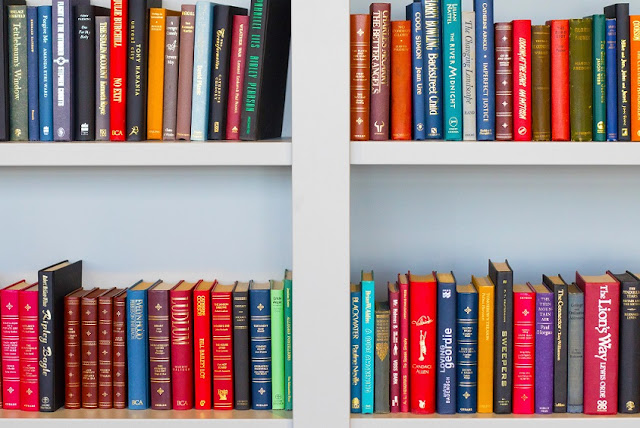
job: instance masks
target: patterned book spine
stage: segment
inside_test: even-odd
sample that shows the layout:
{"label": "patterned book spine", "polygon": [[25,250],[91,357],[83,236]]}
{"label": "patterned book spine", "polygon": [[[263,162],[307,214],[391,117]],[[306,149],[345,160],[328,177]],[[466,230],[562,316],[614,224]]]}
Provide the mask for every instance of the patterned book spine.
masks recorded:
{"label": "patterned book spine", "polygon": [[192,290],[175,290],[170,291],[171,340],[171,381],[173,400],[173,408],[177,410],[187,410],[193,408],[193,399],[194,395],[193,386],[194,381],[193,374],[193,325],[191,316],[192,308]]}
{"label": "patterned book spine", "polygon": [[425,124],[427,139],[441,139],[443,136],[443,82],[442,74],[443,70],[441,35],[441,18],[439,0],[423,0],[424,32],[423,50],[425,82],[426,83],[425,94],[425,107],[426,115]]}
{"label": "patterned book spine", "polygon": [[593,103],[592,46],[592,18],[574,19],[570,20],[570,75],[571,141],[591,141],[593,137],[592,132],[593,114],[592,107]]}
{"label": "patterned book spine", "polygon": [[126,316],[126,300],[127,292],[123,291],[122,293],[114,297],[113,336],[113,407],[117,409],[124,409],[127,405],[127,373],[126,366],[127,358],[126,339],[127,335]]}
{"label": "patterned book spine", "polygon": [[478,413],[493,413],[493,381],[494,369],[493,365],[494,357],[494,340],[495,288],[493,284],[485,278],[485,281],[476,284],[476,277],[471,277],[478,292],[478,303],[479,307],[478,316],[478,396],[477,409]]}
{"label": "patterned book spine", "polygon": [[371,60],[370,56],[371,24],[371,17],[367,14],[362,14],[358,15],[351,15],[350,21],[351,41],[351,55],[350,60],[351,82],[351,140],[369,140],[369,109],[370,79],[370,72]]}
{"label": "patterned book spine", "polygon": [[374,409],[374,362],[375,332],[375,313],[374,309],[375,301],[375,286],[374,281],[361,281],[362,291],[362,331],[361,329],[362,340],[362,413],[373,413]]}
{"label": "patterned book spine", "polygon": [[182,5],[181,11],[179,64],[178,81],[177,109],[176,128],[176,140],[190,140],[191,128],[192,90],[193,75],[194,43],[195,15],[195,5]]}
{"label": "patterned book spine", "polygon": [[546,293],[536,293],[535,340],[535,365],[534,369],[535,377],[535,413],[549,414],[553,412],[553,390],[554,378],[553,374],[554,360],[554,312],[553,293],[548,292]]}
{"label": "patterned book spine", "polygon": [[285,271],[284,288],[284,319],[285,325],[284,329],[285,337],[285,410],[292,410],[293,404],[292,400],[293,398],[292,390],[293,384],[292,376],[293,372],[292,355],[293,347],[292,326],[293,322],[292,305],[292,273],[289,269]]}
{"label": "patterned book spine", "polygon": [[211,52],[213,41],[213,24],[214,4],[203,1],[198,1],[196,5],[196,18],[194,43],[193,79],[191,121],[191,140],[196,141],[203,141],[207,139],[209,111],[209,101],[211,62]]}
{"label": "patterned book spine", "polygon": [[411,369],[410,382],[410,388],[411,412],[416,413],[435,413],[435,402],[436,378],[435,374],[436,358],[436,313],[437,285],[435,280],[419,281],[417,282],[410,280],[410,318],[411,322],[410,341],[410,365]]}
{"label": "patterned book spine", "polygon": [[412,108],[413,116],[412,127],[414,140],[423,140],[426,138],[425,125],[425,96],[423,46],[423,29],[422,6],[421,2],[414,2],[406,6],[406,19],[411,22],[412,79],[412,102],[413,100]]}
{"label": "patterned book spine", "polygon": [[[233,18],[233,30],[230,62],[229,85],[227,111],[226,140],[239,140],[239,129],[240,125],[244,82],[245,64],[248,24],[249,26],[249,16],[235,15]],[[369,60],[366,61],[367,67],[363,72],[369,73]],[[365,20],[368,29],[370,25],[368,15]],[[369,83],[367,79],[367,95],[369,90]],[[369,47],[367,42],[366,52],[369,52]],[[368,108],[368,97],[367,99],[367,110]],[[366,130],[368,131],[368,122]]]}
{"label": "patterned book spine", "polygon": [[630,28],[629,3],[619,3],[614,5],[605,7],[604,11],[606,18],[616,18],[617,58],[617,69],[618,107],[618,141],[630,141],[631,134],[630,125],[630,62]]}
{"label": "patterned book spine", "polygon": [[165,49],[166,21],[167,10],[163,8],[150,8],[149,17],[148,70],[148,83],[152,90],[148,91],[146,119],[146,138],[149,140],[162,140],[163,128],[162,120],[163,116],[164,97]]}
{"label": "patterned book spine", "polygon": [[409,378],[410,374],[409,365],[409,336],[410,332],[409,327],[409,295],[408,282],[399,282],[400,294],[400,336],[401,358],[400,364],[401,387],[401,394],[400,411],[404,413],[409,412],[410,408],[409,395]]}
{"label": "patterned book spine", "polygon": [[74,139],[78,141],[95,141],[95,59],[96,55],[95,44],[95,13],[93,7],[87,3],[73,8],[74,28],[73,38],[74,64],[72,70],[72,79],[74,87],[74,91],[72,100],[73,104],[74,125],[73,130]]}
{"label": "patterned book spine", "polygon": [[38,319],[37,311],[38,303],[38,295],[36,286],[28,289],[19,291],[18,297],[19,307],[19,354],[20,376],[20,408],[24,411],[38,411]]}
{"label": "patterned book spine", "polygon": [[249,300],[247,291],[242,291],[234,290],[233,295],[233,329],[234,376],[235,410],[246,410],[251,408],[251,398],[250,394],[251,386],[251,370],[249,360],[250,346],[249,323]]}
{"label": "patterned book spine", "polygon": [[109,61],[110,97],[110,110],[109,114],[110,124],[110,141],[124,141],[126,129],[127,67],[127,12],[128,0],[111,0],[110,40]]}
{"label": "patterned book spine", "polygon": [[[284,292],[284,285],[279,282],[271,281],[271,336],[272,358],[272,410],[284,410],[285,399],[284,384]],[[229,330],[229,341],[231,338],[231,333]]]}
{"label": "patterned book spine", "polygon": [[164,96],[163,119],[162,118],[163,127],[162,140],[175,140],[176,133],[177,103],[178,70],[179,58],[179,40],[180,16],[167,16],[166,21],[165,50],[164,65],[165,70],[164,83]]}
{"label": "patterned book spine", "polygon": [[250,350],[251,360],[251,380],[252,386],[251,395],[252,409],[257,410],[270,410],[272,402],[271,379],[271,341],[270,290],[261,289],[259,290],[252,289],[249,291],[250,305],[250,320],[251,342]]}
{"label": "patterned book spine", "polygon": [[[630,16],[631,33],[630,36],[630,85],[631,89],[630,98],[630,117],[631,137],[632,141],[636,142],[640,141],[640,15]],[[603,54],[604,56],[604,47]],[[604,76],[604,67],[603,74]]]}
{"label": "patterned book spine", "polygon": [[570,138],[570,87],[569,76],[570,72],[569,59],[569,20],[554,20],[549,22],[551,31],[551,85],[552,95],[551,99],[552,133],[552,141],[568,141]]}
{"label": "patterned book spine", "polygon": [[391,26],[391,135],[391,140],[410,140],[412,135],[411,116],[411,96],[412,90],[411,75],[411,21],[392,21]]}
{"label": "patterned book spine", "polygon": [[471,141],[476,141],[476,91],[475,87],[476,81],[475,46],[475,12],[471,11],[466,11],[462,13],[462,67],[463,91],[462,95],[463,109],[463,122],[464,140]]}
{"label": "patterned book spine", "polygon": [[494,140],[496,131],[495,102],[495,74],[494,51],[494,33],[493,0],[474,0],[474,5],[476,29],[476,93],[477,115],[477,139],[483,141]]}
{"label": "patterned book spine", "polygon": [[194,359],[195,391],[195,405],[196,409],[212,409],[212,379],[211,338],[211,288],[206,289],[195,289],[193,298],[195,306],[194,317],[194,335],[195,355],[198,357]]}
{"label": "patterned book spine", "polygon": [[457,378],[456,391],[457,413],[476,413],[477,404],[477,355],[478,333],[478,294],[474,289],[473,292],[457,292],[457,306],[456,311],[457,315],[456,326],[456,349],[457,359],[456,364]]}
{"label": "patterned book spine", "polygon": [[52,26],[53,33],[52,46],[52,60],[57,66],[53,67],[53,115],[54,141],[69,141],[73,139],[73,89],[71,72],[74,53],[72,48],[73,30],[73,7],[76,3],[69,0],[54,0],[52,6],[52,22],[56,24]]}
{"label": "patterned book spine", "polygon": [[397,288],[393,291],[389,289],[390,321],[390,346],[389,350],[390,354],[390,377],[389,381],[390,387],[390,411],[397,414],[400,410],[400,336],[399,332],[400,326],[400,294]]}
{"label": "patterned book spine", "polygon": [[389,306],[387,302],[376,302],[375,306],[376,316],[376,326],[375,339],[376,345],[374,361],[375,394],[374,413],[381,414],[389,413],[390,405],[389,389],[390,373],[389,357],[390,319]]}
{"label": "patterned book spine", "polygon": [[81,382],[82,394],[82,408],[93,409],[98,407],[98,381],[97,377],[98,365],[98,330],[97,299],[94,297],[83,297],[80,304],[81,314],[81,356],[82,378]]}
{"label": "patterned book spine", "polygon": [[568,383],[568,392],[567,411],[570,413],[582,413],[583,409],[583,372],[584,350],[584,294],[579,292],[570,292],[568,299]]}
{"label": "patterned book spine", "polygon": [[532,71],[531,62],[531,20],[513,20],[513,61],[514,65],[513,82],[513,91],[514,95],[513,99],[514,111],[513,125],[514,133],[514,141],[530,141],[532,138],[532,94],[531,86],[532,80],[531,75]]}
{"label": "patterned book spine", "polygon": [[161,410],[170,410],[172,406],[171,359],[171,329],[169,317],[170,308],[169,295],[169,290],[163,289],[150,289],[148,293],[148,314],[149,358],[150,380],[150,405],[152,409]]}
{"label": "patterned book spine", "polygon": [[[2,301],[2,306],[0,311],[2,354],[2,397],[4,409],[20,409],[20,375],[19,352],[19,309],[18,290],[5,289],[0,292],[0,297]],[[11,10],[12,6],[10,6],[10,29],[11,27]]]}
{"label": "patterned book spine", "polygon": [[593,79],[593,141],[603,142],[606,141],[606,21],[604,15],[598,14],[593,16],[592,48],[593,52],[592,65]]}
{"label": "patterned book spine", "polygon": [[616,18],[606,19],[606,51],[605,55],[606,59],[606,92],[607,96],[606,109],[607,117],[606,121],[607,137],[607,141],[617,141],[618,135],[618,108],[617,104],[618,96],[617,85],[618,81],[617,70],[617,29]]}
{"label": "patterned book spine", "polygon": [[[28,42],[27,25],[27,6],[8,5],[9,47],[9,68],[11,85],[10,110],[10,137],[11,141],[27,141],[29,124],[28,117],[28,79],[27,60],[28,50],[27,46]],[[14,407],[5,407],[6,408],[16,408]]]}
{"label": "patterned book spine", "polygon": [[442,40],[444,63],[443,70],[445,83],[443,88],[444,106],[444,130],[446,140],[461,141],[463,136],[462,81],[461,75],[462,69],[462,33],[461,0],[442,0]]}
{"label": "patterned book spine", "polygon": [[34,6],[27,6],[27,50],[28,94],[28,118],[29,122],[28,131],[30,141],[35,141],[39,140],[39,106],[38,108],[39,86],[38,77],[39,73],[38,54],[39,54],[38,45],[37,27],[38,23],[38,9]]}
{"label": "patterned book spine", "polygon": [[80,365],[82,352],[81,347],[80,324],[81,315],[80,304],[80,297],[68,296],[65,299],[65,368],[65,408],[70,409],[77,409],[81,408],[81,369]]}
{"label": "patterned book spine", "polygon": [[391,79],[390,70],[391,57],[390,53],[391,35],[391,16],[389,3],[372,3],[370,8],[371,20],[371,83],[370,106],[370,139],[380,141],[389,140],[390,130],[390,125],[389,121],[390,115],[389,107],[390,103],[390,83]]}
{"label": "patterned book spine", "polygon": [[640,412],[639,404],[640,400],[640,372],[636,370],[624,370],[625,367],[632,367],[640,358],[640,318],[638,314],[640,310],[640,280],[627,272],[623,278],[616,274],[616,278],[621,281],[620,315],[620,326],[619,337],[620,341],[619,358],[621,369],[619,379],[618,409],[619,413],[629,413],[636,414]]}
{"label": "patterned book spine", "polygon": [[563,283],[554,285],[554,337],[555,341],[554,352],[554,363],[553,376],[554,382],[553,393],[554,413],[567,413],[567,370],[568,348],[568,294],[567,285]]}
{"label": "patterned book spine", "polygon": [[513,28],[512,23],[495,23],[495,50],[496,72],[496,140],[505,141],[509,141],[513,139],[513,38]]}
{"label": "patterned book spine", "polygon": [[109,115],[109,25],[109,17],[103,17],[99,16],[95,18],[96,50],[96,91],[95,95],[96,107],[95,111],[96,115],[95,121],[96,141],[109,141],[109,132],[110,128]]}
{"label": "patterned book spine", "polygon": [[128,330],[126,347],[127,353],[127,364],[128,408],[134,410],[140,410],[148,408],[150,399],[149,368],[149,348],[147,320],[147,290],[128,290],[127,295],[127,330]]}
{"label": "patterned book spine", "polygon": [[103,409],[108,409],[113,407],[113,370],[112,366],[113,360],[113,298],[112,294],[98,297],[98,408]]}
{"label": "patterned book spine", "polygon": [[232,296],[232,292],[218,292],[214,289],[211,295],[211,311],[213,346],[213,408],[219,410],[232,410],[234,401],[233,374],[233,317]]}
{"label": "patterned book spine", "polygon": [[550,74],[551,70],[550,55],[550,27],[547,25],[537,25],[532,27],[532,39],[531,44],[532,54],[531,61],[532,79],[531,83],[532,89],[532,137],[534,141],[551,141],[551,113],[549,107],[551,103],[551,93]]}
{"label": "patterned book spine", "polygon": [[40,126],[39,127],[39,137],[40,141],[53,141],[53,113],[52,76],[52,38],[51,28],[52,10],[51,6],[38,6],[38,37],[39,59],[39,102],[38,102]]}
{"label": "patterned book spine", "polygon": [[513,414],[534,414],[534,392],[535,369],[534,365],[535,357],[535,326],[536,306],[535,293],[531,291],[514,292],[513,317],[514,322],[513,333],[514,361],[513,370]]}
{"label": "patterned book spine", "polygon": [[362,307],[361,303],[362,295],[361,290],[355,286],[352,286],[350,295],[351,303],[351,393],[351,413],[361,413],[362,390],[361,377],[361,366],[362,362],[361,353],[362,344],[361,335],[361,319]]}
{"label": "patterned book spine", "polygon": [[440,414],[453,414],[457,411],[456,400],[456,354],[457,350],[456,337],[456,321],[457,301],[456,284],[452,283],[438,282],[437,299],[437,306],[439,309],[437,313],[437,338],[438,360],[436,401],[437,411]]}

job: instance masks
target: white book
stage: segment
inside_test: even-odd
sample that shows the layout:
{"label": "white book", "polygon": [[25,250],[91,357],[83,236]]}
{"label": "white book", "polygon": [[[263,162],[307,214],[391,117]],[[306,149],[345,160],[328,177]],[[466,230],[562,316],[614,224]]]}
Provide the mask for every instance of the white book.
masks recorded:
{"label": "white book", "polygon": [[476,95],[475,86],[476,76],[475,53],[475,12],[471,11],[466,11],[462,13],[462,62],[463,84],[463,124],[464,140],[476,141]]}

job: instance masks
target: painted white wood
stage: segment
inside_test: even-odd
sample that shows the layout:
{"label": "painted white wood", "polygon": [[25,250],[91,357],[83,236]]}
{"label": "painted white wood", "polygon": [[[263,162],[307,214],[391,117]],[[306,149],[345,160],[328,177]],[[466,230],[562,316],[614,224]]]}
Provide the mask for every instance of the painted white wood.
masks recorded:
{"label": "painted white wood", "polygon": [[354,416],[351,422],[351,428],[422,428],[432,426],[436,426],[440,428],[458,428],[464,425],[471,424],[475,427],[482,428],[512,428],[515,422],[519,428],[537,428],[542,424],[549,428],[560,428],[578,425],[588,428],[606,428],[614,424],[618,428],[631,428],[637,426],[638,417],[631,415],[619,415],[606,417],[569,414],[538,415],[534,416],[519,415],[515,417],[511,415],[478,414],[466,415],[429,415],[395,414],[392,416],[388,415]]}

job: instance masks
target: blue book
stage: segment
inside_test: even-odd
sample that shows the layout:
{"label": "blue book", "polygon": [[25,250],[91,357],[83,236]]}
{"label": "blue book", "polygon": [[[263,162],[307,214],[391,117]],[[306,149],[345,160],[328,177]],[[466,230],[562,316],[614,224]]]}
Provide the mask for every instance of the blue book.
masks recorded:
{"label": "blue book", "polygon": [[271,358],[271,301],[270,294],[271,288],[269,283],[255,283],[251,280],[249,289],[250,343],[251,375],[251,390],[252,410],[268,410],[272,409]]}
{"label": "blue book", "polygon": [[39,137],[40,141],[53,141],[53,136],[52,132],[53,126],[53,97],[51,85],[52,74],[52,62],[51,57],[52,53],[51,26],[52,6],[38,6],[38,23],[37,28],[38,34],[39,68],[39,100],[38,104],[39,116]]}
{"label": "blue book", "polygon": [[462,80],[461,72],[462,68],[462,45],[461,0],[442,0],[442,13],[443,55],[446,60],[443,68],[445,75],[445,83],[443,91],[444,103],[444,131],[446,140],[461,141],[463,137]]}
{"label": "blue book", "polygon": [[476,31],[476,122],[476,133],[478,141],[488,141],[495,140],[495,91],[494,32],[493,0],[474,0],[474,4]]}
{"label": "blue book", "polygon": [[457,375],[457,413],[476,413],[477,405],[477,376],[478,312],[478,292],[472,284],[457,286],[457,324],[456,328],[457,350],[457,359],[456,363]]}
{"label": "blue book", "polygon": [[441,29],[440,4],[439,0],[424,0],[424,7],[423,11],[424,17],[424,37],[423,50],[424,74],[426,75],[425,104],[426,116],[425,120],[426,132],[427,139],[441,139],[443,135],[443,119],[442,82]]}
{"label": "blue book", "polygon": [[453,273],[437,273],[437,309],[437,340],[438,358],[436,380],[436,411],[440,414],[455,414],[457,409],[456,404],[456,346],[456,313],[457,309],[456,302],[456,281]]}
{"label": "blue book", "polygon": [[375,341],[375,285],[373,276],[373,272],[361,272],[362,305],[363,312],[362,323],[362,405],[362,413],[373,413],[374,409],[374,363]]}
{"label": "blue book", "polygon": [[412,30],[411,34],[412,40],[412,88],[413,128],[413,140],[425,140],[426,136],[425,127],[425,104],[423,60],[423,42],[422,19],[422,3],[418,2],[414,2],[406,6],[406,18],[412,23]]}
{"label": "blue book", "polygon": [[193,89],[192,98],[191,141],[203,141],[207,139],[208,131],[210,81],[213,39],[214,4],[207,1],[198,1],[196,4],[196,15],[194,39]]}
{"label": "blue book", "polygon": [[149,348],[147,318],[147,291],[161,281],[154,283],[139,281],[127,290],[126,300],[127,310],[127,369],[128,391],[128,408],[136,410],[148,409],[150,402],[149,355]]}
{"label": "blue book", "polygon": [[360,285],[352,283],[351,288],[351,376],[351,413],[362,413],[361,405],[362,399],[361,366],[362,362],[361,355],[362,344],[361,335],[361,318],[362,306],[361,304],[362,294]]}
{"label": "blue book", "polygon": [[618,141],[618,108],[617,104],[618,100],[618,84],[617,80],[618,76],[617,69],[617,28],[616,19],[606,19],[606,34],[605,38],[606,46],[605,56],[606,60],[606,106],[607,116],[606,125],[607,141]]}
{"label": "blue book", "polygon": [[28,123],[29,123],[28,132],[30,141],[38,141],[40,132],[38,100],[39,94],[39,90],[38,77],[39,73],[38,58],[39,53],[38,46],[38,8],[35,6],[28,6],[27,9],[27,64],[28,86],[28,110],[29,114]]}

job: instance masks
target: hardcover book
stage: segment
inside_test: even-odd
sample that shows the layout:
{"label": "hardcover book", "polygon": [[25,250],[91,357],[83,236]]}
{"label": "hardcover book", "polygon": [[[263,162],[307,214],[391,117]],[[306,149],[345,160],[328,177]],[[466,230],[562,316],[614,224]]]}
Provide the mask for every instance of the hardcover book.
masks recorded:
{"label": "hardcover book", "polygon": [[478,317],[478,292],[472,284],[456,286],[457,298],[457,308],[456,337],[457,347],[456,351],[457,357],[456,367],[457,375],[457,413],[476,413],[477,397],[477,371]]}
{"label": "hardcover book", "polygon": [[535,392],[534,388],[535,372],[535,344],[536,298],[535,291],[526,284],[518,284],[513,286],[513,346],[514,350],[513,369],[513,414],[533,414]]}
{"label": "hardcover book", "polygon": [[38,6],[38,21],[37,30],[38,34],[39,92],[38,108],[39,110],[39,141],[53,141],[53,105],[52,82],[52,29],[52,6]]}
{"label": "hardcover book", "polygon": [[[224,284],[216,283],[211,293],[211,326],[213,341],[213,350],[212,354],[213,360],[213,408],[219,410],[232,410],[234,402],[233,377],[233,304],[232,296],[235,284]],[[272,321],[275,325],[273,309],[272,304]],[[275,374],[273,378],[275,384]]]}
{"label": "hardcover book", "polygon": [[573,19],[569,21],[570,37],[570,75],[571,137],[571,141],[591,141],[593,137],[592,131],[593,127],[593,85],[592,62],[593,58],[592,43],[592,17],[582,19]]}
{"label": "hardcover book", "polygon": [[27,288],[23,289],[18,292],[19,352],[20,378],[20,409],[24,411],[29,411],[34,412],[38,411],[38,389],[39,385],[38,378],[38,316],[37,312],[38,302],[38,287],[36,282]]}
{"label": "hardcover book", "polygon": [[370,138],[375,141],[382,141],[389,140],[390,130],[390,108],[391,56],[390,50],[391,38],[391,5],[387,3],[372,3],[370,7],[371,21],[371,74],[370,79],[371,83],[370,102]]}
{"label": "hardcover book", "polygon": [[180,16],[167,16],[166,21],[166,25],[164,57],[164,66],[165,72],[164,76],[163,99],[164,100],[162,122],[162,140],[175,140],[176,132],[177,106],[177,89],[178,82],[179,48]]}
{"label": "hardcover book", "polygon": [[495,287],[489,277],[478,277],[472,276],[472,283],[476,287],[478,294],[478,330],[477,367],[477,409],[478,413],[493,413],[493,382],[494,348],[494,313]]}
{"label": "hardcover book", "polygon": [[178,82],[177,109],[176,124],[176,140],[190,140],[191,130],[191,119],[193,79],[194,51],[195,9],[195,5],[186,4],[181,6],[179,63]]}
{"label": "hardcover book", "polygon": [[[406,6],[406,18],[411,24],[411,57],[412,79],[412,135],[414,140],[423,140],[426,138],[425,121],[425,96],[423,44],[423,20],[422,3],[415,1]],[[367,65],[367,73],[369,68]]]}
{"label": "hardcover book", "polygon": [[597,14],[592,17],[593,32],[592,30],[592,52],[593,56],[592,60],[593,84],[593,140],[600,142],[606,141],[606,52],[606,23],[605,16],[601,14]]}
{"label": "hardcover book", "polygon": [[604,8],[605,17],[609,19],[616,19],[616,28],[617,76],[618,100],[617,104],[618,134],[618,141],[631,141],[630,101],[629,92],[631,89],[630,82],[630,39],[631,35],[630,28],[629,3],[618,3]]}
{"label": "hardcover book", "polygon": [[[231,140],[239,140],[239,129],[240,125],[244,82],[245,61],[247,46],[247,36],[249,21],[249,16],[234,15],[233,20],[233,30],[231,42],[230,67],[227,112],[226,139]],[[360,58],[367,67],[360,70],[368,76],[369,70],[369,56],[365,58]],[[368,56],[369,48],[369,43],[366,41],[366,48],[363,43],[360,46],[364,54],[366,50]],[[365,15],[364,22],[368,29],[370,25],[369,15]],[[362,82],[368,97],[369,83],[367,79],[366,84]],[[366,103],[367,112],[369,105],[367,96]],[[366,129],[368,133],[368,122],[366,122]],[[368,120],[368,114],[365,119]],[[365,120],[364,115],[362,120]]]}
{"label": "hardcover book", "polygon": [[177,284],[163,282],[147,290],[147,299],[149,354],[150,408],[157,410],[172,410],[171,355],[170,292]]}
{"label": "hardcover book", "polygon": [[412,134],[411,115],[411,88],[412,84],[411,75],[411,21],[392,21],[391,26],[391,125],[391,140],[410,140]]}
{"label": "hardcover book", "polygon": [[495,106],[496,110],[496,140],[503,141],[509,141],[513,139],[513,111],[514,107],[513,100],[513,26],[511,22],[495,24],[495,44],[496,102]]}
{"label": "hardcover book", "polygon": [[512,22],[513,28],[513,61],[514,65],[513,82],[513,89],[514,97],[513,101],[514,109],[513,124],[515,141],[530,141],[532,138],[532,92],[531,88],[532,78],[531,51],[531,20],[515,20]]}
{"label": "hardcover book", "polygon": [[390,355],[389,368],[389,380],[390,388],[389,393],[390,413],[398,413],[400,410],[400,291],[397,283],[388,282],[388,293],[390,312],[389,311],[390,325],[389,350]]}
{"label": "hardcover book", "polygon": [[127,331],[126,301],[127,291],[125,290],[113,297],[114,315],[113,313],[113,407],[117,409],[124,409],[127,405],[127,371],[126,369],[127,355],[126,343]]}
{"label": "hardcover book", "polygon": [[109,40],[110,16],[96,16],[95,21],[95,62],[96,60],[95,68],[96,72],[95,77],[95,132],[97,141],[109,141],[110,130],[109,107],[110,96],[109,85]]}
{"label": "hardcover book", "polygon": [[549,107],[551,103],[551,89],[550,76],[551,72],[550,49],[550,27],[547,25],[536,25],[532,27],[532,55],[531,59],[532,79],[531,83],[532,87],[532,137],[534,141],[551,141],[551,111]]}
{"label": "hardcover book", "polygon": [[249,289],[250,325],[251,343],[250,349],[251,361],[251,380],[252,388],[251,392],[252,410],[270,410],[272,406],[272,385],[271,376],[272,372],[271,357],[272,353],[271,342],[271,333],[272,329],[270,307],[270,283],[255,283],[251,281]]}
{"label": "hardcover book", "polygon": [[444,63],[445,76],[444,81],[443,95],[445,100],[444,105],[444,135],[446,140],[461,141],[463,137],[463,132],[462,128],[463,122],[462,80],[461,76],[462,70],[462,10],[461,0],[442,0],[442,39]]}
{"label": "hardcover book", "polygon": [[568,344],[568,286],[560,275],[554,276],[549,276],[543,275],[543,282],[554,294],[553,300],[554,312],[554,327],[553,336],[555,340],[554,353],[553,380],[553,413],[567,413],[567,374]]}
{"label": "hardcover book", "polygon": [[292,410],[292,389],[293,385],[292,376],[293,372],[292,355],[293,350],[292,346],[293,342],[292,329],[293,320],[292,307],[292,271],[287,269],[284,276],[284,320],[285,324],[284,328],[285,342],[285,365],[284,369],[285,373],[285,410]]}
{"label": "hardcover book", "polygon": [[[109,63],[110,95],[109,105],[110,135],[110,141],[125,141],[125,136],[133,132],[127,132],[127,89],[128,80],[127,69],[135,70],[135,67],[128,67],[128,49],[127,43],[131,38],[131,34],[127,38],[128,8],[128,0],[111,0],[110,27],[109,25],[110,36]],[[138,4],[143,2],[139,0],[131,3]],[[136,132],[140,132],[139,127]],[[145,406],[149,403],[145,402]]]}
{"label": "hardcover book", "polygon": [[284,367],[284,282],[271,280],[270,282],[271,288],[271,336],[272,358],[272,410],[283,410],[285,402]]}
{"label": "hardcover book", "polygon": [[[194,290],[193,297],[195,308],[193,313],[194,321],[194,354],[198,357],[194,359],[194,369],[195,409],[211,409],[213,404],[212,397],[212,363],[211,344],[212,340],[211,333],[211,291],[217,282],[212,282],[200,281]],[[233,347],[228,350],[233,353]]]}
{"label": "hardcover book", "polygon": [[462,15],[462,84],[463,122],[464,140],[472,141],[476,141],[476,97],[475,86],[476,82],[475,45],[475,12],[471,11],[463,11]]}
{"label": "hardcover book", "polygon": [[567,411],[570,413],[582,413],[583,409],[583,372],[584,350],[584,294],[573,282],[568,288],[568,332],[568,386]]}
{"label": "hardcover book", "polygon": [[361,323],[362,346],[362,413],[373,413],[374,409],[374,363],[375,341],[375,286],[373,272],[361,272],[361,279],[362,303],[362,325]]}
{"label": "hardcover book", "polygon": [[489,259],[489,276],[495,287],[494,339],[494,366],[493,411],[497,414],[507,414],[512,412],[512,392],[513,374],[512,370],[513,358],[513,272],[507,261],[503,262],[493,262]]}
{"label": "hardcover book", "polygon": [[213,32],[214,4],[207,1],[201,1],[196,2],[196,15],[194,39],[193,81],[192,96],[191,119],[191,140],[196,141],[203,141],[207,139],[209,112],[209,100],[211,65],[213,42]]}
{"label": "hardcover book", "polygon": [[98,408],[103,409],[113,408],[113,337],[113,318],[114,298],[122,293],[122,289],[113,288],[112,290],[98,298]]}
{"label": "hardcover book", "polygon": [[10,137],[11,141],[28,141],[29,120],[28,97],[27,38],[27,6],[19,5],[8,5],[9,47],[9,69],[11,86],[9,86],[11,94],[9,107],[10,117]]}
{"label": "hardcover book", "polygon": [[450,273],[440,273],[436,274],[437,284],[437,331],[437,343],[438,355],[436,381],[436,411],[440,414],[453,414],[457,411],[456,400],[456,354],[457,350],[456,339],[456,319],[457,305],[456,281],[452,272]]}
{"label": "hardcover book", "polygon": [[398,282],[400,293],[400,345],[401,349],[400,368],[401,392],[400,411],[404,413],[409,412],[410,408],[409,397],[409,379],[410,375],[409,362],[409,337],[410,333],[409,312],[409,287],[407,275],[398,274]]}
{"label": "hardcover book", "polygon": [[423,0],[424,31],[423,56],[426,60],[424,67],[425,83],[426,113],[425,126],[427,139],[441,139],[443,136],[443,68],[441,34],[441,14],[440,5],[438,0]]}
{"label": "hardcover book", "polygon": [[233,330],[234,380],[235,410],[246,410],[251,408],[251,368],[249,360],[250,347],[249,324],[249,283],[243,282],[237,282],[232,295],[233,301]]}
{"label": "hardcover book", "polygon": [[390,409],[389,392],[390,369],[389,360],[389,345],[390,319],[389,306],[387,302],[375,302],[375,322],[376,326],[375,341],[375,359],[374,363],[375,369],[375,395],[374,412],[380,414],[389,413]]}
{"label": "hardcover book", "polygon": [[606,94],[607,98],[606,107],[606,119],[607,141],[617,141],[618,135],[618,107],[617,103],[618,97],[617,83],[618,85],[617,64],[617,24],[615,18],[606,19],[606,50],[605,54],[606,60]]}
{"label": "hardcover book", "polygon": [[361,348],[362,349],[361,327],[362,323],[361,317],[362,309],[362,293],[360,284],[350,284],[351,328],[351,371],[350,375],[351,395],[351,413],[362,413],[361,405],[362,399],[361,366],[362,362]]}
{"label": "hardcover book", "polygon": [[98,289],[94,288],[89,290],[78,289],[65,296],[64,301],[64,316],[65,334],[64,343],[65,365],[65,398],[64,407],[68,409],[77,409],[81,408],[82,393],[81,383],[82,375],[81,361],[82,357],[81,340],[81,311],[80,304],[82,297]]}
{"label": "hardcover book", "polygon": [[38,10],[36,6],[27,6],[27,64],[28,86],[28,132],[30,141],[35,141],[39,140],[39,126],[40,128],[38,103],[39,93],[39,83],[38,79],[39,71],[38,57],[39,53],[38,42]]}
{"label": "hardcover book", "polygon": [[182,281],[170,291],[171,343],[171,383],[173,399],[173,409],[180,410],[193,409],[194,386],[193,363],[193,325],[192,314],[193,290],[197,284]]}
{"label": "hardcover book", "polygon": [[566,141],[570,140],[570,88],[569,33],[569,20],[553,20],[547,22],[550,26],[551,40],[551,90],[552,94],[551,98],[552,136],[552,141]]}
{"label": "hardcover book", "polygon": [[543,284],[534,285],[528,284],[535,292],[535,303],[536,307],[535,324],[535,357],[534,376],[535,413],[548,414],[553,412],[554,358],[554,293]]}
{"label": "hardcover book", "polygon": [[493,0],[474,0],[474,10],[476,14],[476,81],[477,125],[477,138],[481,141],[494,140],[496,131],[495,101],[496,91],[495,83],[494,42],[494,31]]}

